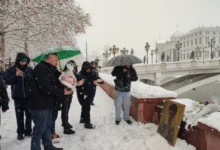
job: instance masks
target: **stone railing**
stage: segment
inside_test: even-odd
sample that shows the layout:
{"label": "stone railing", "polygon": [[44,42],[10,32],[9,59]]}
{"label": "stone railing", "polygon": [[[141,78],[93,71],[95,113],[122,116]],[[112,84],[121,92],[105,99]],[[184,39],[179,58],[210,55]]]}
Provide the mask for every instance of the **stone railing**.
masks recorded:
{"label": "stone railing", "polygon": [[[197,69],[212,69],[219,68],[220,66],[220,59],[216,59],[212,60],[208,60],[200,61],[202,60],[197,61],[193,61],[179,62],[159,63],[161,64],[147,64],[134,65],[134,67],[136,70],[138,74],[145,73],[153,73],[163,71],[167,71],[180,70]],[[110,74],[113,68],[114,67],[105,67],[101,69],[100,72]]]}

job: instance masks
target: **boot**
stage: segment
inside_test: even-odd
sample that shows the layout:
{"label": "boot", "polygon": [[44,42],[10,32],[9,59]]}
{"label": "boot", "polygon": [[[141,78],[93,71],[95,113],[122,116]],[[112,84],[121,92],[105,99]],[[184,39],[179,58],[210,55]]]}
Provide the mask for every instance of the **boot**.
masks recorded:
{"label": "boot", "polygon": [[75,131],[69,128],[64,128],[64,134],[69,134],[67,135],[75,134]]}
{"label": "boot", "polygon": [[129,120],[125,121],[130,125],[132,125],[132,122]]}
{"label": "boot", "polygon": [[95,105],[92,101],[90,104],[90,105],[94,106]]}
{"label": "boot", "polygon": [[32,136],[32,133],[25,133],[25,136],[30,137]]}
{"label": "boot", "polygon": [[18,133],[17,138],[19,140],[23,140],[24,138],[24,137],[23,133]]}
{"label": "boot", "polygon": [[63,127],[69,128],[73,128],[73,126],[72,125],[68,123],[67,125],[62,124]]}
{"label": "boot", "polygon": [[80,121],[80,123],[85,123],[85,122],[83,118],[81,118]]}
{"label": "boot", "polygon": [[115,124],[118,125],[120,124],[120,121],[115,121]]}
{"label": "boot", "polygon": [[85,123],[84,126],[85,128],[90,129],[95,129],[95,126],[93,124],[89,123]]}
{"label": "boot", "polygon": [[63,148],[57,148],[53,146],[52,149],[53,150],[63,150]]}

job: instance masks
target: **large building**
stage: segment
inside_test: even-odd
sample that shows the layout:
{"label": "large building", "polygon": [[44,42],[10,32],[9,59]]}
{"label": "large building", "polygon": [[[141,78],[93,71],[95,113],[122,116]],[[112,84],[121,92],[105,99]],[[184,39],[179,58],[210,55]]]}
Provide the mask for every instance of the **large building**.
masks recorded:
{"label": "large building", "polygon": [[[161,57],[164,52],[165,55],[163,60],[166,62],[171,62],[178,61],[178,51],[175,45],[179,40],[182,45],[182,46],[179,51],[179,61],[186,61],[191,59],[200,60],[211,59],[211,50],[212,52],[212,58],[214,59],[219,57],[220,55],[220,47],[219,49],[220,43],[220,27],[199,27],[189,31],[188,33],[182,34],[181,34],[177,32],[172,36],[171,36],[169,41],[163,42],[157,41],[156,46],[159,50],[157,57],[158,57],[158,62],[162,62]],[[213,43],[211,47],[209,43]]]}

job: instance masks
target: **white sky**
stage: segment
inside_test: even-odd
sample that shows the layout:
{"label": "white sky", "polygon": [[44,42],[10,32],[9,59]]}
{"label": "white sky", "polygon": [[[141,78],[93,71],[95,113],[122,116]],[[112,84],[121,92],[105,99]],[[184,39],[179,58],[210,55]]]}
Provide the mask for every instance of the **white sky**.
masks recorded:
{"label": "white sky", "polygon": [[133,48],[136,55],[142,58],[145,53],[144,46],[147,41],[151,44],[151,49],[155,49],[155,44],[157,39],[168,39],[171,35],[177,31],[177,24],[179,32],[186,32],[199,26],[220,26],[220,1],[218,0],[77,0],[75,1],[84,8],[86,12],[90,13],[92,17],[92,22],[93,26],[87,29],[87,33],[78,37],[78,45],[84,52],[85,48],[85,42],[88,42],[88,53],[97,52],[103,53],[104,48],[107,44],[111,47],[114,44],[121,49],[125,47],[129,49]]}

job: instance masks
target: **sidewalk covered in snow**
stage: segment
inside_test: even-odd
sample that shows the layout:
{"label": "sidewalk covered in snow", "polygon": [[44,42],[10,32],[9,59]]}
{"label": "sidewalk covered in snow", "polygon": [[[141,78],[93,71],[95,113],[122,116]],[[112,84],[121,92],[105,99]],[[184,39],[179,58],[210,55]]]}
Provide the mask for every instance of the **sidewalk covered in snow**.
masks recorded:
{"label": "sidewalk covered in snow", "polygon": [[[184,141],[178,138],[175,147],[170,146],[164,138],[157,134],[157,126],[154,124],[141,124],[134,121],[131,126],[124,122],[123,122],[118,126],[115,125],[114,101],[100,88],[98,88],[95,100],[95,105],[91,109],[91,117],[92,123],[96,124],[96,129],[92,130],[85,129],[82,124],[79,124],[80,110],[81,108],[76,97],[76,94],[74,94],[73,101],[70,112],[70,122],[73,126],[73,129],[77,132],[73,135],[63,135],[63,129],[61,126],[61,119],[59,115],[56,124],[56,132],[62,136],[59,144],[55,144],[56,147],[62,147],[66,150],[135,150],[133,149],[145,150],[194,150],[195,148]],[[1,130],[0,131],[2,137],[1,142],[1,150],[26,150],[30,149],[30,138],[26,138],[22,141],[18,141],[16,138],[16,123],[14,107],[13,100],[10,100],[10,110],[6,113],[2,114]]]}

